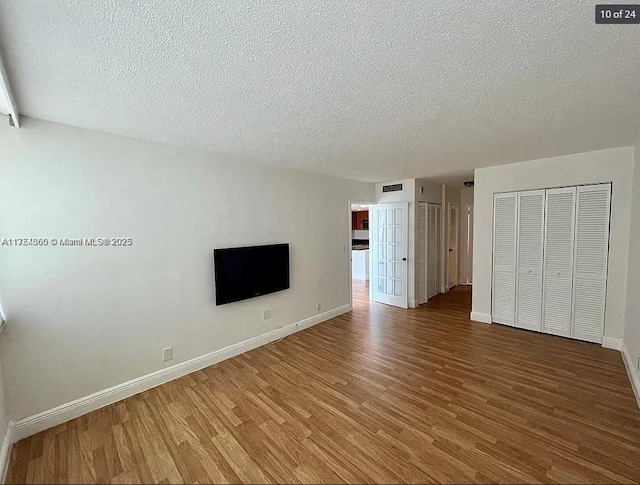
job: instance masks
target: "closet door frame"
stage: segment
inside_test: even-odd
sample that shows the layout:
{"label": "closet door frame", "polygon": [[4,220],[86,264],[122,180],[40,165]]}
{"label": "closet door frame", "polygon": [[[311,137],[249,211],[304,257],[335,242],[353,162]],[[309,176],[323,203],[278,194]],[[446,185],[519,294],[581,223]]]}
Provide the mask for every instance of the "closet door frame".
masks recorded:
{"label": "closet door frame", "polygon": [[[492,322],[515,327],[517,322],[517,285],[519,266],[519,226],[520,214],[519,193],[539,190],[544,192],[544,216],[542,244],[543,248],[542,259],[542,301],[540,331],[547,334],[561,336],[577,340],[598,343],[602,343],[606,326],[606,314],[608,294],[608,273],[610,261],[612,204],[613,186],[612,182],[596,182],[590,183],[551,187],[529,190],[497,192],[493,192],[492,227],[492,270],[491,293]],[[608,186],[607,213],[607,241],[603,279],[604,314],[602,324],[602,335],[596,339],[586,335],[577,335],[574,328],[575,318],[575,301],[577,260],[579,201],[579,191],[586,191],[597,190]],[[571,288],[570,315],[569,332],[550,331],[544,328],[545,316],[545,303],[547,256],[547,231],[548,191],[563,189],[568,191],[575,190],[573,213],[573,237],[572,258],[570,274]],[[515,242],[513,322],[495,318],[495,290],[496,264],[495,260],[496,240],[496,199],[512,197],[516,197],[515,212]]]}

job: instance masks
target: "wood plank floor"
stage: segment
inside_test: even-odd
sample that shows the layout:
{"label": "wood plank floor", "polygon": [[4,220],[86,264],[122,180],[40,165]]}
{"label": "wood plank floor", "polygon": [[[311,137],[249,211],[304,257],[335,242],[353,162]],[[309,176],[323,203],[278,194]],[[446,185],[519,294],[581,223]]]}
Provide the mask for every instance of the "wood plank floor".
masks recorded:
{"label": "wood plank floor", "polygon": [[368,302],[365,285],[358,284],[354,311],[302,332],[107,407],[24,440],[13,447],[7,483],[128,483],[295,482],[318,483],[357,482],[530,482],[603,483],[640,481],[640,415],[619,353],[591,344],[499,326],[469,322],[470,290],[459,287],[417,309],[405,310]]}

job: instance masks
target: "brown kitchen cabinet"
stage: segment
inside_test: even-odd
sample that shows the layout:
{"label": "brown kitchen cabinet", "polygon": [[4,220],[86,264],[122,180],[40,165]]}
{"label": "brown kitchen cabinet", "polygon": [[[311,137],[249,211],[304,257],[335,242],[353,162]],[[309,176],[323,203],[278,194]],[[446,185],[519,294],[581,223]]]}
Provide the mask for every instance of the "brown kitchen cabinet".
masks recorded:
{"label": "brown kitchen cabinet", "polygon": [[368,225],[369,211],[352,211],[352,230],[368,230]]}

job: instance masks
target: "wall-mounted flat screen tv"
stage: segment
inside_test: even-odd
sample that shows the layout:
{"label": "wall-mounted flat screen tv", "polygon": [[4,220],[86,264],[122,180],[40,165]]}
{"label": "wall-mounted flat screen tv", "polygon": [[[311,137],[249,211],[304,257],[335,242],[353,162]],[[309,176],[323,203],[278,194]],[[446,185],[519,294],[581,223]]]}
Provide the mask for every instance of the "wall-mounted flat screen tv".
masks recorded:
{"label": "wall-mounted flat screen tv", "polygon": [[284,290],[290,287],[289,243],[258,246],[214,249],[214,263],[216,306],[243,300]]}

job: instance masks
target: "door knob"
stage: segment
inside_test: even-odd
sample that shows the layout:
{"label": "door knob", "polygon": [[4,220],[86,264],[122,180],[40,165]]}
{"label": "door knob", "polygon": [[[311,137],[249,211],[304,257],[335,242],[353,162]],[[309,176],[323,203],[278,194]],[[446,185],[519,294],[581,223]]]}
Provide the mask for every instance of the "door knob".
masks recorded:
{"label": "door knob", "polygon": [[403,256],[402,261],[407,261],[407,259],[408,258],[404,257]]}

